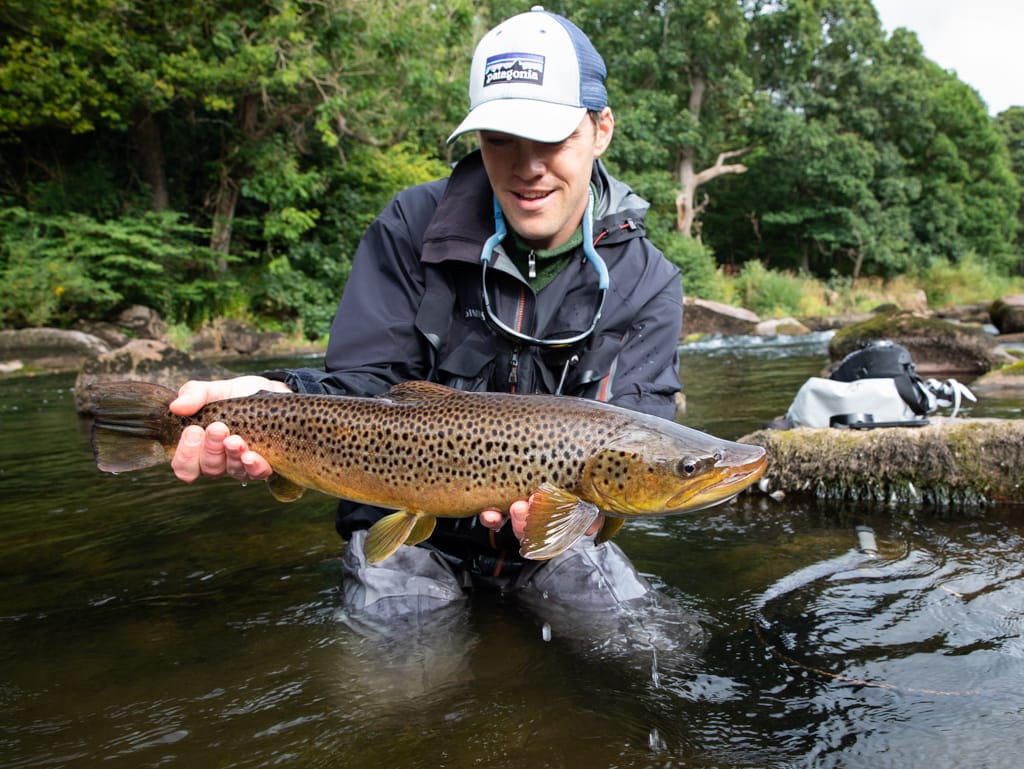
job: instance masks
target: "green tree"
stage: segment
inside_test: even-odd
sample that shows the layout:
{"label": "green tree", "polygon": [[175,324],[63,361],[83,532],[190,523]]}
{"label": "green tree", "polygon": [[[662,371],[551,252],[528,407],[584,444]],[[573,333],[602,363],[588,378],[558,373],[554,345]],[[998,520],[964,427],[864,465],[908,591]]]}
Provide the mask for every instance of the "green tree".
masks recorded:
{"label": "green tree", "polygon": [[[146,3],[136,0],[80,0],[70,3],[14,1],[0,9],[0,149],[3,153],[1,196],[43,216],[76,211],[103,222],[147,210],[173,210],[207,232],[209,248],[221,255],[207,276],[225,287],[216,307],[274,309],[279,315],[306,314],[307,331],[324,330],[324,307],[334,305],[350,251],[330,251],[337,246],[351,247],[350,222],[366,220],[365,210],[328,210],[337,202],[382,206],[380,193],[347,195],[343,186],[377,172],[394,179],[380,164],[445,172],[435,159],[448,156],[444,139],[465,104],[465,73],[475,20],[471,0],[438,4],[424,0],[393,0],[383,8],[353,0],[231,0]],[[283,265],[303,265],[304,286],[330,281],[325,291],[249,291],[270,284],[254,277],[281,273]],[[352,159],[372,165],[363,174],[347,172]],[[230,277],[244,277],[244,294]]]}
{"label": "green tree", "polygon": [[1016,177],[1021,194],[1018,200],[1017,213],[1017,260],[1016,269],[1018,273],[1024,272],[1024,107],[1014,106],[1004,111],[997,116],[996,123],[1006,143],[1009,155],[1010,167]]}
{"label": "green tree", "polygon": [[654,167],[674,177],[675,231],[686,238],[700,233],[700,216],[710,200],[709,185],[722,176],[745,173],[747,167],[737,160],[750,150],[747,128],[750,112],[756,108],[752,82],[743,70],[747,21],[736,0],[658,0],[639,4],[622,0],[594,0],[571,5],[571,18],[594,35],[608,64],[610,99],[623,118],[619,124],[613,157],[625,168],[643,173]]}
{"label": "green tree", "polygon": [[751,6],[751,49],[757,53],[752,75],[778,111],[766,114],[756,130],[762,148],[747,160],[751,170],[741,183],[722,186],[719,208],[708,213],[706,234],[716,251],[737,263],[755,257],[775,265],[810,270],[826,278],[833,271],[856,276],[864,272],[886,275],[924,267],[934,259],[959,260],[972,251],[1001,270],[1012,262],[1013,213],[1018,195],[1001,140],[976,93],[925,57],[914,34],[899,29],[887,40],[869,0],[794,0]]}

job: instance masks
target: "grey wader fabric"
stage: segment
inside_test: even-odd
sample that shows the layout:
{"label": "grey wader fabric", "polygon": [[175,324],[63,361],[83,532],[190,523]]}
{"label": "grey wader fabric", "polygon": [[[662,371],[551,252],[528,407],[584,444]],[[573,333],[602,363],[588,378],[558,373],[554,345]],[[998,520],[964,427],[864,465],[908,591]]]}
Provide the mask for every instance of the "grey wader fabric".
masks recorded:
{"label": "grey wader fabric", "polygon": [[498,590],[511,598],[542,627],[544,635],[564,643],[591,659],[618,660],[645,672],[655,660],[682,659],[682,669],[707,640],[699,616],[657,590],[639,573],[621,549],[611,541],[596,545],[591,536],[580,540],[573,547],[549,561],[532,562],[509,578],[477,577],[453,568],[439,553],[428,548],[403,546],[381,564],[367,564],[364,552],[366,531],[354,531],[342,557],[342,596],[348,625],[366,638],[415,638],[417,647],[443,649],[450,658],[452,648],[470,648],[476,641],[468,636],[455,647],[451,640],[467,630],[465,618],[468,605],[466,588],[475,586]]}
{"label": "grey wader fabric", "polygon": [[360,530],[353,532],[344,550],[341,561],[343,577],[341,588],[345,608],[350,612],[384,620],[433,611],[465,600],[464,586],[451,567],[438,553],[424,548],[403,546],[381,563],[373,564],[367,562],[364,550],[367,531]]}
{"label": "grey wader fabric", "polygon": [[[403,546],[380,564],[368,564],[364,551],[366,531],[354,531],[342,557],[342,592],[346,610],[357,613],[367,613],[381,619],[434,610],[466,598],[464,588],[474,585],[474,578],[466,573],[458,574],[439,553],[428,548]],[[489,577],[480,580],[484,585],[532,602],[560,603],[579,611],[606,611],[643,596],[651,590],[650,584],[639,574],[619,547],[610,541],[596,546],[591,538],[583,538],[567,551],[547,562],[538,562],[505,581]]]}

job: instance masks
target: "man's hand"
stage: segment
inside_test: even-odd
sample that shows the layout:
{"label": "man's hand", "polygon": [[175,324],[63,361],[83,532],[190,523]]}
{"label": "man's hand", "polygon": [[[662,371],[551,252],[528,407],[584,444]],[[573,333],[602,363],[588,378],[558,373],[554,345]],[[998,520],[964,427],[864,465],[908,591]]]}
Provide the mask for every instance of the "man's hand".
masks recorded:
{"label": "man's hand", "polygon": [[[513,531],[518,539],[522,540],[525,532],[526,520],[529,514],[531,499],[519,499],[512,503],[507,515],[496,509],[483,510],[479,516],[481,524],[495,531],[499,530],[504,524],[507,519],[511,519]],[[588,528],[586,535],[592,535],[599,531],[604,522],[604,516],[599,516],[595,522]]]}
{"label": "man's hand", "polygon": [[[226,474],[241,481],[267,479],[272,473],[272,468],[262,456],[250,450],[244,440],[239,435],[231,435],[226,425],[216,422],[204,429],[195,425],[187,427],[183,431],[171,463],[172,468],[179,479],[191,483],[202,475],[217,476]],[[218,400],[251,395],[261,391],[291,392],[284,383],[257,376],[244,376],[222,381],[190,381],[181,387],[177,398],[169,406],[170,411],[181,416],[192,415],[208,403]]]}

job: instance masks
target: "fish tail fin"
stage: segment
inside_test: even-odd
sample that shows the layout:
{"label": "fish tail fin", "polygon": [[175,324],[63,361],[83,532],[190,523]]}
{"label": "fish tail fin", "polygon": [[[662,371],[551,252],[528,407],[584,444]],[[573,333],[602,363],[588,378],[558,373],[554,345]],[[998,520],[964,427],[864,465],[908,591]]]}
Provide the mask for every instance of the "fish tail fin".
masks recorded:
{"label": "fish tail fin", "polygon": [[175,391],[147,382],[121,381],[94,384],[88,388],[93,413],[92,444],[97,467],[104,472],[126,472],[166,463],[181,434],[181,419],[168,411],[168,404],[177,397]]}

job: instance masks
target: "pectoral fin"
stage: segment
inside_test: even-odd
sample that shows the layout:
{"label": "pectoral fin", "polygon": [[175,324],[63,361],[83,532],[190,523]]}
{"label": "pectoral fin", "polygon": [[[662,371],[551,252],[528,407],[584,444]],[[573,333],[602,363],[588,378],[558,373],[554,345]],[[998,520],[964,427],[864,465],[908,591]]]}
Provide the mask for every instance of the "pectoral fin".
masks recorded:
{"label": "pectoral fin", "polygon": [[546,560],[556,556],[574,544],[600,515],[600,511],[595,504],[587,502],[568,492],[548,484],[543,484],[531,497],[530,510],[526,520],[525,532],[521,542],[520,555],[535,560]]}
{"label": "pectoral fin", "polygon": [[365,553],[367,561],[371,563],[377,563],[383,561],[395,552],[401,545],[407,541],[417,528],[419,516],[404,510],[400,510],[382,518],[369,528],[365,544]]}
{"label": "pectoral fin", "polygon": [[595,539],[595,543],[601,543],[610,540],[622,527],[626,519],[606,516],[604,522]]}
{"label": "pectoral fin", "polygon": [[280,502],[291,502],[300,498],[305,493],[305,488],[299,485],[287,478],[274,472],[267,480],[268,487],[273,497]]}

